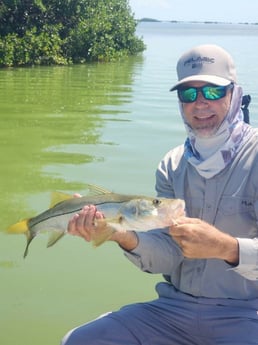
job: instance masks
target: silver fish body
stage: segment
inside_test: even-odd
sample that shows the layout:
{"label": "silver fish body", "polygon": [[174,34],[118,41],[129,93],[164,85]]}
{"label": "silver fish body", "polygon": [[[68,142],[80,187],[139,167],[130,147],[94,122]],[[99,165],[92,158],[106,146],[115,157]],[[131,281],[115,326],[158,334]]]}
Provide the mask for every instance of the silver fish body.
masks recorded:
{"label": "silver fish body", "polygon": [[56,243],[67,231],[67,225],[72,216],[77,213],[86,205],[96,205],[97,209],[104,214],[105,219],[96,221],[96,227],[98,227],[98,234],[94,240],[94,244],[98,245],[102,243],[110,237],[114,231],[130,230],[141,231],[147,231],[153,229],[166,227],[172,224],[176,218],[184,214],[184,209],[185,205],[183,200],[179,199],[153,198],[144,196],[130,195],[124,195],[113,193],[105,193],[100,195],[77,197],[79,198],[70,197],[70,198],[59,202],[45,211],[34,217],[24,220],[13,225],[8,230],[9,233],[25,233],[27,237],[27,245],[24,254],[25,258],[28,253],[28,248],[33,238],[43,231],[49,231],[50,235],[48,247]]}

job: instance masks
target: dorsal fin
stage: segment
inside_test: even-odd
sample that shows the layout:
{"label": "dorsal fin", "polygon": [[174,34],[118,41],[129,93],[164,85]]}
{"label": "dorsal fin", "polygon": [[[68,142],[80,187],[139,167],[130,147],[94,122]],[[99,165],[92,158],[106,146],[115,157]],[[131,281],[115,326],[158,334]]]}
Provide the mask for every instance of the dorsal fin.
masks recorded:
{"label": "dorsal fin", "polygon": [[104,188],[100,186],[92,184],[87,184],[87,187],[90,192],[92,195],[96,195],[107,194],[112,193],[111,191]]}
{"label": "dorsal fin", "polygon": [[[54,207],[57,204],[62,201],[71,199],[75,196],[62,192],[58,191],[52,192],[51,199],[50,208]],[[102,187],[92,184],[87,184],[87,187],[90,192],[91,195],[97,195],[108,194],[112,192]]]}
{"label": "dorsal fin", "polygon": [[50,209],[51,208],[53,207],[60,202],[65,201],[63,200],[68,200],[73,198],[73,196],[69,194],[67,194],[63,192],[55,191],[56,192],[52,192],[51,197]]}

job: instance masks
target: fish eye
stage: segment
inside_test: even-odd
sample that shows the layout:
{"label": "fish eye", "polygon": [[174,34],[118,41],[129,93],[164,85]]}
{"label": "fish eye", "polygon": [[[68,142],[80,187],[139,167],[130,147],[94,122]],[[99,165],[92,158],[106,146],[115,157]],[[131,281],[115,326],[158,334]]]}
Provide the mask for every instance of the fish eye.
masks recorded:
{"label": "fish eye", "polygon": [[121,215],[120,214],[118,221],[121,225],[124,220],[124,217]]}
{"label": "fish eye", "polygon": [[158,206],[161,202],[161,200],[156,198],[156,199],[153,200],[153,204],[154,206]]}

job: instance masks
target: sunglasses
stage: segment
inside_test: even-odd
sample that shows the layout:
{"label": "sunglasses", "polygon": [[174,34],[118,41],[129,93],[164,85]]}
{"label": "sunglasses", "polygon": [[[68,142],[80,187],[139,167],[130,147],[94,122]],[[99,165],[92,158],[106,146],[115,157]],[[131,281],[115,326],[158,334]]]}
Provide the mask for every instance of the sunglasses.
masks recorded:
{"label": "sunglasses", "polygon": [[191,103],[196,101],[198,96],[198,93],[201,92],[202,96],[207,100],[218,100],[226,96],[227,90],[232,89],[233,87],[233,83],[230,84],[226,86],[221,86],[207,85],[200,87],[193,87],[181,88],[177,89],[178,97],[181,102],[186,103]]}

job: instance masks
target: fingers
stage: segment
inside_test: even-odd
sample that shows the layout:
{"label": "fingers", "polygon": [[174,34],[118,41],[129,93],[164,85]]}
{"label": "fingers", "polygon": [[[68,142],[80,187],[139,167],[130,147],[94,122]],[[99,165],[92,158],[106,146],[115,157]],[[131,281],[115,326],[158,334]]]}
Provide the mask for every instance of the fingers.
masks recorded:
{"label": "fingers", "polygon": [[179,223],[181,222],[178,222],[174,224],[169,227],[169,232],[171,236],[172,234],[173,238],[178,238],[176,237],[182,238],[180,237],[184,236],[184,230],[182,226],[183,225]]}
{"label": "fingers", "polygon": [[176,223],[179,225],[186,224],[199,224],[203,222],[201,219],[197,218],[192,218],[183,216],[181,217],[180,217],[176,219]]}
{"label": "fingers", "polygon": [[102,212],[98,211],[96,211],[95,216],[96,219],[103,219],[104,218],[104,214]]}
{"label": "fingers", "polygon": [[96,206],[92,205],[88,205],[83,207],[81,211],[73,216],[68,223],[68,230],[69,234],[82,237],[87,241],[91,241],[92,238],[95,231],[95,219],[100,219],[104,218],[103,214],[101,212],[97,211]]}
{"label": "fingers", "polygon": [[195,218],[181,217],[176,220],[176,222],[169,227],[169,232],[170,234],[178,245],[183,249],[185,243],[190,242],[191,242],[193,234],[193,231],[197,228],[195,227],[199,227],[201,220]]}
{"label": "fingers", "polygon": [[78,198],[82,197],[82,195],[78,193],[75,193],[73,196],[73,197]]}
{"label": "fingers", "polygon": [[78,233],[76,229],[76,227],[77,219],[79,218],[79,214],[76,214],[69,220],[67,230],[69,234],[74,235],[78,235]]}

